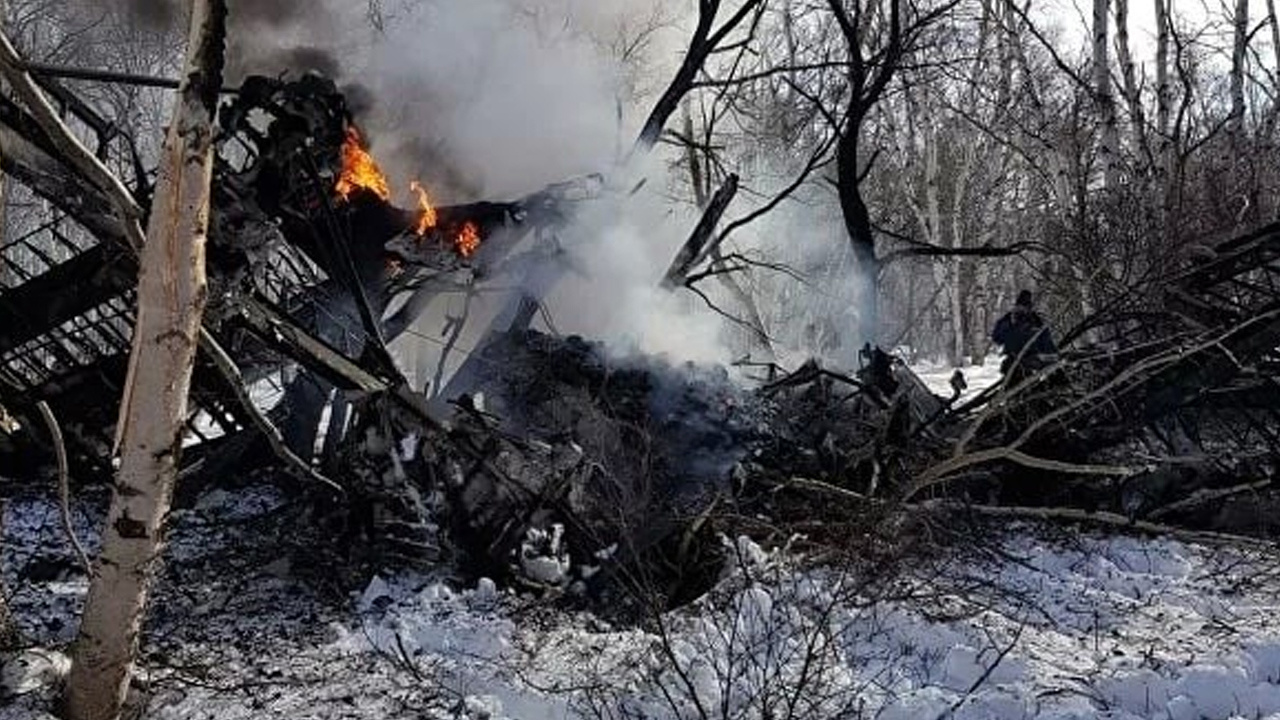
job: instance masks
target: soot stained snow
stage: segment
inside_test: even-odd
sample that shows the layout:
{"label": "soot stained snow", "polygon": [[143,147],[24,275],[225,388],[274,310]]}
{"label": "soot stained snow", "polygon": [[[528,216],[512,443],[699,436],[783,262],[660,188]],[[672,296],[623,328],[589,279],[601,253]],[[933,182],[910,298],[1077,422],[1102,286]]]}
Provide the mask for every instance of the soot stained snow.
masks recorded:
{"label": "soot stained snow", "polygon": [[[333,570],[296,532],[299,519],[290,503],[271,489],[255,488],[236,495],[214,494],[174,518],[169,559],[152,609],[138,690],[146,718],[357,717],[592,717],[604,707],[653,718],[696,717],[699,707],[750,719],[791,707],[799,716],[907,718],[1184,718],[1280,717],[1279,564],[1268,552],[1125,537],[1060,537],[1022,526],[990,539],[998,553],[935,560],[894,581],[886,593],[868,597],[855,577],[738,539],[728,548],[739,561],[706,597],[644,629],[612,626],[587,613],[571,613],[485,582],[461,588],[443,574],[379,577],[353,596],[325,579]],[[74,572],[44,580],[23,575],[31,554],[64,554],[52,504],[29,497],[7,503],[4,562],[23,627],[32,641],[48,647],[69,641],[85,583]],[[30,674],[12,662],[5,672],[25,694],[0,710],[3,720],[36,717],[47,708],[49,682],[64,665],[25,656]],[[78,512],[90,526],[96,512]]]}

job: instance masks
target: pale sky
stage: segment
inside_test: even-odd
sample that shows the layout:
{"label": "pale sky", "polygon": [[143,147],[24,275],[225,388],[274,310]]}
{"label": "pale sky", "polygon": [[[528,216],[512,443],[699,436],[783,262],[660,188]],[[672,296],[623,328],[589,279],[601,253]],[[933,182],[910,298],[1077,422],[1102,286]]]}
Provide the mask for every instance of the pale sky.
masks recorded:
{"label": "pale sky", "polygon": [[[1088,0],[1038,0],[1032,4],[1034,16],[1044,21],[1058,24],[1064,32],[1064,41],[1069,39],[1071,47],[1062,49],[1074,51],[1078,47],[1085,47],[1089,37],[1092,20],[1092,2]],[[1220,40],[1229,46],[1231,29],[1230,20],[1234,2],[1225,3],[1220,0],[1171,0],[1172,14],[1181,25],[1200,28],[1212,23],[1224,34]],[[1149,63],[1154,57],[1155,33],[1155,0],[1130,0],[1128,25],[1132,52],[1137,63]],[[1250,29],[1254,28],[1268,16],[1265,0],[1250,0]],[[1262,55],[1271,56],[1271,34],[1266,28],[1254,35],[1253,45]],[[1112,30],[1113,38],[1115,30],[1113,23]]]}

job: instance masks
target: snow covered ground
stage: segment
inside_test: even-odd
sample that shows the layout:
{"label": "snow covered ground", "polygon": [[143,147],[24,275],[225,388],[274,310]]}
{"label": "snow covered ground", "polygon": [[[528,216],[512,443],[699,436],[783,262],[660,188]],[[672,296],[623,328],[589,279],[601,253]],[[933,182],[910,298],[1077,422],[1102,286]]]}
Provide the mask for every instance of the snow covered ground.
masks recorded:
{"label": "snow covered ground", "polygon": [[[971,365],[960,368],[966,380],[967,388],[960,396],[958,403],[962,404],[1001,380],[1000,365],[1003,356],[993,355],[987,357],[983,365]],[[910,367],[931,391],[945,398],[952,396],[950,381],[956,369],[947,363],[924,362]]]}
{"label": "snow covered ground", "polygon": [[[515,594],[486,582],[459,588],[445,575],[377,578],[353,596],[336,590],[334,566],[297,533],[299,518],[288,500],[266,487],[231,495],[216,491],[176,518],[169,563],[148,624],[142,717],[172,720],[203,718],[694,718],[992,718],[1123,719],[1280,718],[1280,560],[1268,550],[1191,545],[1171,540],[1073,534],[1021,525],[994,532],[986,549],[951,552],[909,563],[911,570],[876,586],[828,567],[808,567],[786,552],[766,552],[745,538],[726,544],[738,561],[713,592],[689,608],[655,617],[646,629],[619,627],[548,600]],[[2,561],[24,629],[32,640],[48,647],[70,640],[85,582],[65,558],[55,515],[47,501],[29,498],[8,503]],[[58,674],[59,660],[30,655],[5,669],[11,685],[24,691],[0,710],[2,720],[33,717],[46,701],[41,678]]]}

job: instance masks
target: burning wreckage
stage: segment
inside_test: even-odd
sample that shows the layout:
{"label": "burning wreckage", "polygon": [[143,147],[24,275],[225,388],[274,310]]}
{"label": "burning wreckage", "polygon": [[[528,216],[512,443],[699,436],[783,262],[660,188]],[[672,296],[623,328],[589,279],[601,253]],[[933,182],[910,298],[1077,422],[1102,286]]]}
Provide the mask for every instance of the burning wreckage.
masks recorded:
{"label": "burning wreckage", "polygon": [[[889,509],[964,506],[997,514],[1037,514],[1150,528],[1167,521],[1212,523],[1203,510],[1268,491],[1280,435],[1274,351],[1280,340],[1280,225],[1223,244],[1161,289],[1162,303],[1116,302],[1067,337],[1094,339],[1053,367],[961,403],[932,395],[902,363],[872,347],[855,377],[810,364],[748,390],[715,369],[610,359],[598,345],[530,330],[551,272],[539,272],[496,318],[478,348],[431,401],[397,370],[387,349],[437,294],[457,287],[459,274],[496,277],[518,252],[520,267],[559,263],[556,235],[576,206],[604,193],[604,180],[593,176],[555,185],[519,200],[435,207],[416,183],[417,207],[398,208],[339,91],[329,80],[310,75],[294,81],[250,77],[221,111],[208,254],[210,297],[195,378],[182,486],[234,477],[233,469],[275,461],[332,502],[346,537],[366,560],[410,565],[461,557],[470,571],[550,588],[626,586],[676,602],[697,595],[723,560],[719,535],[748,532],[775,537],[848,538]],[[109,476],[110,440],[129,348],[137,262],[105,196],[79,176],[22,108],[0,97],[0,145],[4,172],[47,202],[51,218],[0,244],[0,459],[5,477],[34,476],[52,455],[58,418],[77,480]],[[133,170],[135,195],[146,206],[149,176],[126,135],[54,82],[44,82],[105,156]]]}

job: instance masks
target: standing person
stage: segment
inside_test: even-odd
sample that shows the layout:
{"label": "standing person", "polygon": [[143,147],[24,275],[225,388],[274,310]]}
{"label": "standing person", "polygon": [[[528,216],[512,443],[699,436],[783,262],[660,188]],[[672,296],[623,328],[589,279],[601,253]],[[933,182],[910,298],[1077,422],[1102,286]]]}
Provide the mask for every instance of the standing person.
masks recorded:
{"label": "standing person", "polygon": [[992,334],[992,340],[1003,347],[1005,355],[1001,365],[1001,373],[1008,375],[1013,370],[1016,362],[1020,371],[1032,371],[1045,366],[1057,352],[1050,330],[1044,320],[1033,308],[1032,294],[1025,289],[1018,294],[1014,308],[997,321]]}

